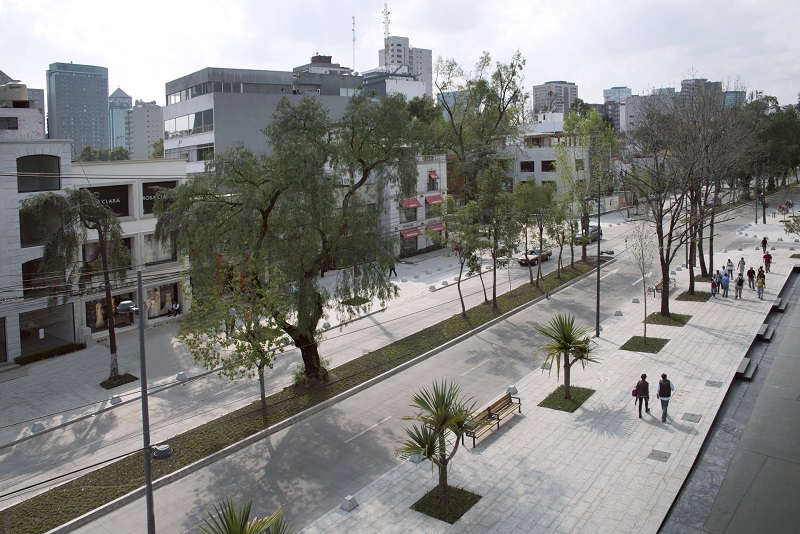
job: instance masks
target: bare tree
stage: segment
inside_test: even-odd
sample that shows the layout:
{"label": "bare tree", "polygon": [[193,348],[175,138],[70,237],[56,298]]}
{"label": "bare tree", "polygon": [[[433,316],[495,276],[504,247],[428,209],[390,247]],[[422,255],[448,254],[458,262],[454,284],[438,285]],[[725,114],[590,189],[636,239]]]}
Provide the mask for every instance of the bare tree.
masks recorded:
{"label": "bare tree", "polygon": [[635,221],[627,239],[629,257],[641,275],[643,303],[644,307],[643,336],[646,340],[647,309],[648,289],[648,278],[651,273],[655,251],[655,247],[650,226],[646,221],[640,219]]}

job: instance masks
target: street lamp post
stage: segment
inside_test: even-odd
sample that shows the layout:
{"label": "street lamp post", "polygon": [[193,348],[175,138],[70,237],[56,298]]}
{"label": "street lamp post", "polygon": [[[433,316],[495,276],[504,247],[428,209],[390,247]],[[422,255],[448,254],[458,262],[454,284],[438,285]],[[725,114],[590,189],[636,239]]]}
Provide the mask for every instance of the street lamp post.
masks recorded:
{"label": "street lamp post", "polygon": [[[600,247],[601,235],[600,219],[601,215],[601,185],[598,180],[598,188],[597,197],[586,197],[585,201],[593,200],[597,200],[597,229],[598,233],[597,238],[597,268],[596,291],[596,333],[595,337],[600,337],[600,292],[601,270],[601,261],[600,259],[601,251]],[[590,228],[589,231],[586,235],[586,239],[589,240],[591,235]]]}
{"label": "street lamp post", "polygon": [[[140,371],[142,423],[145,487],[147,526],[147,534],[156,534],[151,465],[151,458],[153,451],[150,442],[149,413],[148,402],[145,346],[144,325],[144,315],[139,311],[143,309],[144,301],[141,270],[137,270],[137,297],[139,304],[138,308],[132,301],[123,301],[117,308],[118,313],[132,312],[139,315],[139,328]],[[156,448],[156,458],[166,458],[171,454],[172,450],[169,446],[161,446]]]}

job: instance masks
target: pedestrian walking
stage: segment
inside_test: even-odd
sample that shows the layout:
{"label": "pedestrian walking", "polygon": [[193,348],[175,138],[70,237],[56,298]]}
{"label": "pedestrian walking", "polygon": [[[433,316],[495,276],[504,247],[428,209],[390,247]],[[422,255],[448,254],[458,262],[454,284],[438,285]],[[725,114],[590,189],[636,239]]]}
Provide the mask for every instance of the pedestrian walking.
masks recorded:
{"label": "pedestrian walking", "polygon": [[751,266],[749,270],[747,272],[749,287],[751,290],[755,290],[755,275],[756,275],[755,271],[752,266]]}
{"label": "pedestrian walking", "polygon": [[761,244],[763,252],[766,253],[767,246],[768,244],[768,240],[766,236],[765,235],[762,239]]}
{"label": "pedestrian walking", "polygon": [[645,412],[649,414],[649,384],[646,379],[646,374],[642,374],[640,380],[636,383],[637,398],[639,418],[642,418],[642,404],[644,401],[645,408]]}
{"label": "pedestrian walking", "polygon": [[726,266],[729,275],[732,279],[734,270],[734,265],[730,257],[727,261]]}
{"label": "pedestrian walking", "polygon": [[730,278],[726,270],[721,279],[722,295],[725,299],[726,298],[728,297],[728,293],[730,281]]}
{"label": "pedestrian walking", "polygon": [[395,264],[393,263],[392,263],[389,270],[389,276],[390,278],[393,273],[395,275],[393,276],[398,276],[395,268]]}
{"label": "pedestrian walking", "polygon": [[711,286],[711,296],[715,298],[717,290],[717,285],[714,277],[712,275],[712,278],[710,282]]}
{"label": "pedestrian walking", "polygon": [[673,392],[675,391],[675,385],[667,378],[667,374],[663,372],[661,379],[658,383],[658,387],[656,395],[661,401],[662,413],[662,422],[666,422],[668,411],[668,404]]}
{"label": "pedestrian walking", "polygon": [[737,265],[738,267],[738,271],[741,276],[744,276],[745,270],[745,266],[746,266],[744,258],[742,257],[739,261]]}
{"label": "pedestrian walking", "polygon": [[722,276],[718,269],[712,276],[712,296],[714,296],[720,291],[720,287]]}
{"label": "pedestrian walking", "polygon": [[763,257],[764,265],[766,272],[769,273],[770,271],[770,267],[772,259],[771,253],[767,252],[766,252]]}
{"label": "pedestrian walking", "polygon": [[743,274],[739,274],[735,281],[735,299],[741,299],[742,297],[742,292],[744,284],[744,279],[742,275]]}
{"label": "pedestrian walking", "polygon": [[763,272],[760,270],[755,282],[756,286],[757,293],[760,300],[763,300],[763,296],[765,287],[765,277]]}

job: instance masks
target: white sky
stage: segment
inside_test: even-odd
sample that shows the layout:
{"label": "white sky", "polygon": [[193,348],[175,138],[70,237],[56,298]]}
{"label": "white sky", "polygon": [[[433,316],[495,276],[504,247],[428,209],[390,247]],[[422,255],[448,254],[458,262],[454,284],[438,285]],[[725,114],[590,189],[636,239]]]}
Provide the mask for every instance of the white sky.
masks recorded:
{"label": "white sky", "polygon": [[[389,0],[390,34],[409,37],[412,46],[433,49],[433,57],[451,57],[470,69],[484,49],[496,60],[507,61],[517,48],[528,61],[524,72],[526,88],[551,80],[568,80],[579,85],[579,97],[591,103],[602,102],[602,89],[627,85],[638,95],[656,87],[679,86],[681,78],[699,77],[733,83],[739,78],[748,88],[776,96],[781,104],[795,104],[800,87],[800,0],[562,0],[555,2],[522,0]],[[109,69],[109,93],[120,87],[133,98],[165,104],[165,83],[206,67],[288,70],[308,62],[313,54],[332,55],[334,62],[353,67],[352,16],[356,17],[355,70],[362,71],[377,67],[378,51],[383,45],[383,1],[374,0],[216,0],[115,2],[95,0],[0,0],[0,70],[34,88],[45,88],[45,72],[51,62],[68,62],[104,66]]]}

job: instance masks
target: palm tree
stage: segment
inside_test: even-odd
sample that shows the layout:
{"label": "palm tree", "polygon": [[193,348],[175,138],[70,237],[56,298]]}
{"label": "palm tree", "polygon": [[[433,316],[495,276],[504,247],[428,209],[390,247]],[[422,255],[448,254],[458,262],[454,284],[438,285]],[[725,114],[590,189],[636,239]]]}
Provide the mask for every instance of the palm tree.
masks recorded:
{"label": "palm tree", "polygon": [[404,458],[417,454],[421,460],[429,460],[437,466],[439,471],[439,506],[446,507],[449,502],[447,494],[447,466],[458,450],[463,435],[468,431],[474,430],[480,424],[469,420],[476,404],[470,398],[464,398],[458,384],[444,380],[433,384],[432,389],[421,388],[412,398],[412,407],[418,410],[415,415],[402,417],[415,423],[406,429],[408,438],[397,451]]}
{"label": "palm tree", "polygon": [[254,517],[250,520],[251,506],[251,501],[246,502],[240,509],[232,500],[226,500],[218,505],[214,505],[214,513],[208,513],[208,517],[203,518],[204,526],[195,526],[202,534],[293,534],[294,531],[289,524],[283,517],[283,509],[279,509],[271,515],[263,518]]}
{"label": "palm tree", "polygon": [[588,335],[592,328],[575,326],[575,317],[571,314],[557,314],[545,325],[536,326],[535,330],[551,340],[541,348],[547,349],[547,355],[545,363],[555,363],[557,368],[557,376],[559,376],[563,357],[564,379],[564,399],[571,399],[570,382],[570,370],[573,363],[580,362],[583,367],[589,362],[597,362],[598,360],[591,357],[592,343]]}
{"label": "palm tree", "polygon": [[42,271],[49,273],[63,273],[63,283],[50,286],[52,301],[60,293],[65,301],[77,277],[80,285],[94,277],[92,265],[83,262],[82,246],[87,240],[87,231],[97,231],[98,244],[106,302],[106,316],[108,324],[111,359],[109,381],[119,377],[111,283],[111,278],[120,279],[124,278],[127,266],[130,262],[130,252],[124,245],[120,223],[113,211],[101,202],[96,194],[88,189],[66,189],[60,193],[48,192],[22,199],[20,211],[33,217],[41,227],[53,230],[43,239]]}

